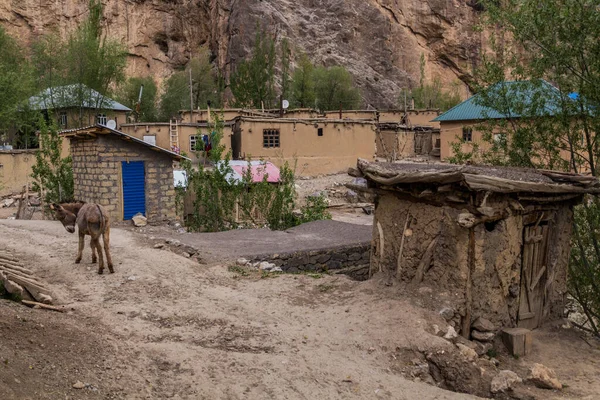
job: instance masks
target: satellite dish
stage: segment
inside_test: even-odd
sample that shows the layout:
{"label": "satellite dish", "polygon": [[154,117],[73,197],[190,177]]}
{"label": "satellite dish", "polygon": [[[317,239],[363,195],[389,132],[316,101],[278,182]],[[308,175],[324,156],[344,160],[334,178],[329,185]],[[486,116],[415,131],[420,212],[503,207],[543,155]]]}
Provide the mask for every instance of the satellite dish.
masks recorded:
{"label": "satellite dish", "polygon": [[107,121],[106,125],[109,129],[113,129],[113,131],[116,127],[116,121],[114,120],[110,120],[108,121]]}
{"label": "satellite dish", "polygon": [[282,103],[282,108],[284,109],[288,109],[289,107],[289,101],[287,100],[283,100]]}

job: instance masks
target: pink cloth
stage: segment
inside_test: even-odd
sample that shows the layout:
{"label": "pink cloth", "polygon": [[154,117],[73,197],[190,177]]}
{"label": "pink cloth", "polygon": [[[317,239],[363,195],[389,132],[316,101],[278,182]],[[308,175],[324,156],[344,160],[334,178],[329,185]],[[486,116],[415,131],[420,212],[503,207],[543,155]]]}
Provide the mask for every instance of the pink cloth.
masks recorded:
{"label": "pink cloth", "polygon": [[[252,162],[251,168],[252,176],[252,183],[262,182],[266,172],[267,176],[267,182],[272,183],[278,183],[280,180],[280,171],[276,166],[269,162],[263,163],[258,163]],[[239,163],[241,162],[231,162],[231,166],[234,171],[236,180],[242,180],[242,178],[246,172],[248,166],[247,162]]]}

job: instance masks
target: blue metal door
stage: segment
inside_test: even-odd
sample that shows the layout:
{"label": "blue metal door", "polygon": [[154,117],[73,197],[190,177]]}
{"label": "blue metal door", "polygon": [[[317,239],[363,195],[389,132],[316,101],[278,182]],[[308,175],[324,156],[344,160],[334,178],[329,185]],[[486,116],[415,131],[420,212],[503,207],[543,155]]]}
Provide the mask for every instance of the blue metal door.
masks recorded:
{"label": "blue metal door", "polygon": [[140,213],[145,215],[146,211],[145,206],[145,170],[143,161],[124,162],[122,164],[122,175],[124,220],[130,220],[135,214]]}

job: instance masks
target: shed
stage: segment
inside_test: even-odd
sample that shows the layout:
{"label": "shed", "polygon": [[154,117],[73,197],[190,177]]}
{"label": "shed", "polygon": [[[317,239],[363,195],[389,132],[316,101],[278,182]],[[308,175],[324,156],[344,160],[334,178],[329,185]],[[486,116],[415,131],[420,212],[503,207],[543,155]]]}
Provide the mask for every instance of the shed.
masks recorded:
{"label": "shed", "polygon": [[600,193],[600,182],[593,177],[551,171],[441,164],[397,163],[374,163],[359,159],[356,174],[366,178],[367,186],[361,189],[376,194],[370,275],[382,272],[391,283],[404,283],[406,288],[431,287],[437,300],[447,293],[454,314],[449,317],[464,337],[470,337],[472,323],[480,317],[490,320],[497,326],[534,329],[546,320],[562,317],[567,289],[567,268],[573,219],[573,206],[582,200],[585,194]]}
{"label": "shed", "polygon": [[128,220],[138,213],[145,215],[151,223],[176,219],[176,213],[173,168],[174,160],[179,161],[185,157],[121,132],[102,125],[96,125],[61,132],[61,136],[69,138],[73,163],[74,185],[74,195],[77,200],[101,204],[106,208],[113,220]]}

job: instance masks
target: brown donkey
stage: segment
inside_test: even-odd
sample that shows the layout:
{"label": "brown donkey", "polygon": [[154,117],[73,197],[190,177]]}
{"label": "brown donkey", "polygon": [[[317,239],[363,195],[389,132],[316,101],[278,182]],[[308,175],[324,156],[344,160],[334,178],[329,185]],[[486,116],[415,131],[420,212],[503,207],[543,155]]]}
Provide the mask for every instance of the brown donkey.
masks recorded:
{"label": "brown donkey", "polygon": [[49,207],[55,211],[56,217],[63,225],[68,232],[75,233],[75,223],[78,227],[79,239],[78,255],[74,263],[80,263],[84,246],[85,235],[91,235],[90,245],[92,252],[92,263],[96,263],[96,249],[99,259],[99,265],[98,274],[102,274],[104,269],[104,263],[102,249],[99,240],[101,235],[103,237],[104,249],[106,256],[107,265],[110,272],[114,273],[113,265],[109,249],[110,233],[110,220],[108,215],[101,205],[90,203],[77,202],[73,203],[53,204]]}

